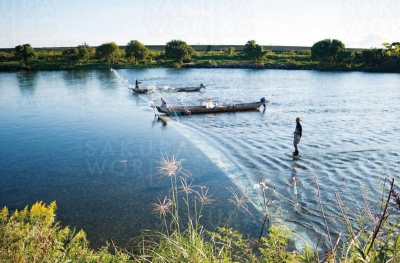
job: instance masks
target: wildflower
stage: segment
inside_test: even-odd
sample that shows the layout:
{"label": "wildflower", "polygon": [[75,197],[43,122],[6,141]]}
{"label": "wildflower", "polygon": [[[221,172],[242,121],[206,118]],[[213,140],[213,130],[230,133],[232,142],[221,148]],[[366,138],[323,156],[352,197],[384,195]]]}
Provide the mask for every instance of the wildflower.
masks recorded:
{"label": "wildflower", "polygon": [[193,188],[192,190],[192,185],[193,179],[188,185],[186,177],[180,177],[181,182],[182,186],[181,187],[183,192],[185,192],[187,194],[194,192]]}
{"label": "wildflower", "polygon": [[171,159],[168,159],[168,157],[163,157],[163,159],[160,163],[162,164],[160,165],[158,172],[164,174],[169,177],[175,176],[180,172],[181,168],[181,161],[177,161],[175,158],[175,156],[172,156]]}
{"label": "wildflower", "polygon": [[172,201],[165,196],[163,201],[162,203],[159,199],[159,204],[155,203],[152,203],[153,208],[152,213],[158,213],[160,214],[160,218],[161,216],[165,217],[166,215],[170,210],[170,208],[172,205],[173,204]]}
{"label": "wildflower", "polygon": [[196,192],[198,196],[197,198],[203,205],[206,204],[211,204],[214,200],[210,198],[213,195],[206,195],[208,194],[208,190],[209,190],[207,187],[204,193],[203,188],[206,188],[204,187],[199,188],[201,189],[201,193],[197,192]]}
{"label": "wildflower", "polygon": [[251,213],[248,208],[247,203],[249,203],[252,201],[248,199],[247,200],[247,195],[245,192],[239,199],[239,197],[234,191],[232,188],[227,188],[232,194],[233,195],[233,199],[228,199],[229,201],[233,203],[239,208],[241,207],[242,208],[247,212],[250,214],[252,214]]}

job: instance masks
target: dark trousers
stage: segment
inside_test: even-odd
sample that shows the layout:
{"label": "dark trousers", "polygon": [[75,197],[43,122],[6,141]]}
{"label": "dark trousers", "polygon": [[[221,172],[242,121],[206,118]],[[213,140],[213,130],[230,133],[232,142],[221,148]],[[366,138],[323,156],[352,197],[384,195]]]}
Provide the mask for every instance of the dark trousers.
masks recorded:
{"label": "dark trousers", "polygon": [[298,137],[300,136],[296,134],[294,134],[294,138],[293,143],[295,150],[294,155],[298,155],[299,154],[298,145],[299,141],[300,141]]}

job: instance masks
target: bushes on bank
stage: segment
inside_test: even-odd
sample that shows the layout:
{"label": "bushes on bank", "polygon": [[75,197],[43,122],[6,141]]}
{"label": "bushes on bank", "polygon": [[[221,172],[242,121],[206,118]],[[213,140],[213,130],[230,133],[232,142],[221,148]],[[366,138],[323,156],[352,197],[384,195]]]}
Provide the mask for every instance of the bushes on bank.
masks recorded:
{"label": "bushes on bank", "polygon": [[55,222],[56,202],[46,205],[41,202],[37,202],[29,208],[27,206],[21,211],[16,210],[11,216],[8,210],[5,206],[0,212],[0,262],[124,262],[129,258],[128,255],[118,253],[114,255],[109,253],[106,246],[96,251],[89,249],[89,243],[83,230],[77,231],[68,227],[62,228],[58,222]]}

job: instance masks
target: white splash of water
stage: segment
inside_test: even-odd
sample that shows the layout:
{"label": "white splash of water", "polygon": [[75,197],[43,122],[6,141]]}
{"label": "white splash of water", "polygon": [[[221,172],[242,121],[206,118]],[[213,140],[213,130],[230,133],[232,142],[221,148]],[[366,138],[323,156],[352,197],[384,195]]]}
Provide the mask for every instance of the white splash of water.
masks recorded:
{"label": "white splash of water", "polygon": [[[140,99],[144,100],[145,102],[149,104],[149,106],[153,107],[153,109],[155,109],[154,107],[156,103],[154,101],[154,97],[158,96],[161,97],[165,95],[163,92],[157,89],[153,86],[149,86],[151,87],[148,87],[150,91],[148,94],[140,94],[138,95]],[[135,86],[129,83],[129,80],[120,75],[117,71],[111,68],[110,70],[115,76],[115,77],[119,79],[122,84],[127,86],[128,88],[132,90]],[[168,86],[163,87],[166,91],[169,89]],[[156,111],[155,114],[157,115]]]}

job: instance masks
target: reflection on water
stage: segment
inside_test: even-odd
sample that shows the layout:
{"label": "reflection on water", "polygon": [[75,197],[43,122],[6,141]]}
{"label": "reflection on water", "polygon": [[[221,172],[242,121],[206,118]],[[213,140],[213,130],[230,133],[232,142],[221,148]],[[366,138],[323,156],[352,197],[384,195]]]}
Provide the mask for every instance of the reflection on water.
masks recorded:
{"label": "reflection on water", "polygon": [[37,72],[35,71],[21,71],[17,73],[16,74],[19,85],[19,89],[21,93],[24,96],[32,96],[36,88],[37,74]]}
{"label": "reflection on water", "polygon": [[84,70],[65,70],[67,71],[62,71],[63,77],[65,81],[70,82],[75,81],[73,80],[82,81],[84,85],[86,79],[87,81],[90,76],[90,74],[93,74],[93,72]]}
{"label": "reflection on water", "polygon": [[[203,222],[208,230],[223,224],[233,208],[228,200],[232,197],[227,188],[231,187],[238,192],[246,192],[254,204],[250,207],[252,216],[241,212],[235,216],[232,225],[256,238],[259,233],[263,219],[261,191],[252,188],[255,184],[267,178],[269,187],[288,199],[275,195],[269,208],[272,224],[286,224],[298,234],[294,246],[301,248],[305,243],[314,244],[326,233],[321,216],[313,175],[317,175],[327,215],[337,216],[334,193],[348,194],[345,185],[357,196],[360,184],[374,189],[376,185],[375,177],[384,169],[394,175],[398,175],[399,158],[398,119],[400,104],[400,76],[395,74],[339,73],[301,71],[223,69],[148,69],[138,70],[79,71],[0,73],[0,143],[2,147],[0,151],[0,206],[7,205],[11,210],[20,209],[40,199],[48,203],[55,199],[59,208],[57,215],[62,224],[85,229],[93,247],[98,247],[111,238],[119,245],[124,245],[142,229],[157,229],[162,224],[157,215],[151,214],[150,204],[168,195],[169,181],[157,172],[161,157],[174,155],[183,161],[183,167],[193,175],[195,185],[208,186],[215,202],[204,210]],[[171,104],[195,105],[205,98],[234,103],[256,101],[263,97],[271,101],[264,111],[157,118],[150,106],[150,101],[159,102],[162,96]],[[128,88],[137,79],[153,87],[174,86],[192,86],[202,83],[208,87],[200,92],[188,93],[175,93],[133,94]],[[292,134],[297,116],[302,118],[303,136],[300,146],[302,157],[296,160],[284,154],[292,151]],[[328,221],[333,237],[339,230],[332,221]],[[289,200],[296,200],[309,210],[298,209]],[[291,178],[296,177],[297,195]]]}

